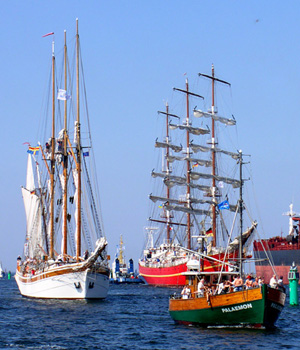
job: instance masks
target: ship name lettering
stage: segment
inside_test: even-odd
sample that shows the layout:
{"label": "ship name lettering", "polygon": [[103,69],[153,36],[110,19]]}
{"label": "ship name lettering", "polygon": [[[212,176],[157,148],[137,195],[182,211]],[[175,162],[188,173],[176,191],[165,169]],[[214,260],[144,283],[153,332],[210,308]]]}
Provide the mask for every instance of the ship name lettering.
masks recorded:
{"label": "ship name lettering", "polygon": [[240,305],[227,308],[222,308],[222,312],[224,313],[238,311],[246,309],[252,308],[252,304],[250,303],[246,303],[248,304],[244,304]]}
{"label": "ship name lettering", "polygon": [[274,303],[271,303],[271,307],[280,311],[282,311],[283,307]]}

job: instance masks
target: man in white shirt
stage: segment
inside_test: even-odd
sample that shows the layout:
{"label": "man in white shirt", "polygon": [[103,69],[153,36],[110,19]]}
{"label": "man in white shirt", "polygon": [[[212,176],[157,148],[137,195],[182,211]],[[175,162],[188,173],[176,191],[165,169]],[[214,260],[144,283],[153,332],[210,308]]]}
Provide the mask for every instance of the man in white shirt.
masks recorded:
{"label": "man in white shirt", "polygon": [[270,279],[270,287],[275,288],[276,288],[278,283],[276,277],[276,275],[272,275],[274,276]]}
{"label": "man in white shirt", "polygon": [[204,295],[205,288],[204,283],[204,278],[203,278],[199,281],[198,286],[198,297],[203,297]]}

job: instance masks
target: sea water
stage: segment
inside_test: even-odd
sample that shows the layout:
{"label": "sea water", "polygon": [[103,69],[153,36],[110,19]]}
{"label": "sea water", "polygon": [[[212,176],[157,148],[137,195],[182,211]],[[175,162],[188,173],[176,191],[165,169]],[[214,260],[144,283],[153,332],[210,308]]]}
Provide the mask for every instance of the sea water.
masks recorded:
{"label": "sea water", "polygon": [[21,297],[14,279],[9,280],[0,279],[0,349],[150,349],[204,349],[213,350],[220,349],[225,350],[246,349],[300,349],[300,307],[290,306],[288,297],[286,305],[279,319],[276,324],[277,328],[273,331],[245,329],[205,329],[193,326],[188,326],[175,324],[168,312],[168,303],[169,295],[174,293],[177,289],[167,288],[159,288],[143,285],[110,285],[108,297],[102,301],[73,301],[37,300]]}

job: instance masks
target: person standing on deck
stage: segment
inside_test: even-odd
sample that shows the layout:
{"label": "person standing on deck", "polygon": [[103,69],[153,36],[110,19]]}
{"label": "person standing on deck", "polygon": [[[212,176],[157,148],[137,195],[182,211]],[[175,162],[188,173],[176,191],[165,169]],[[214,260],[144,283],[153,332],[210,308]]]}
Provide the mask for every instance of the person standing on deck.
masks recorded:
{"label": "person standing on deck", "polygon": [[204,295],[205,287],[204,282],[204,278],[201,278],[198,284],[198,297],[203,297]]}
{"label": "person standing on deck", "polygon": [[275,273],[271,279],[270,278],[270,282],[269,284],[271,288],[277,288],[278,283],[276,277]]}
{"label": "person standing on deck", "polygon": [[234,288],[234,291],[241,291],[243,286],[243,279],[239,276],[241,275],[237,275],[237,276],[234,280],[232,284],[233,284]]}

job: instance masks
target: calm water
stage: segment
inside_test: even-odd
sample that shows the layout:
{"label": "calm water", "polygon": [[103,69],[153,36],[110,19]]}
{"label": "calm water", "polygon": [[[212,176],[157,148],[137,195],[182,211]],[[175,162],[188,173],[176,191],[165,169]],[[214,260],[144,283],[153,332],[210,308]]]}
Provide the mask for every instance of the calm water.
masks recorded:
{"label": "calm water", "polygon": [[209,329],[203,329],[196,327],[176,325],[170,317],[168,311],[168,297],[175,289],[156,288],[143,285],[110,285],[109,297],[104,301],[91,302],[81,301],[40,301],[22,298],[19,293],[14,279],[11,280],[0,280],[0,349],[169,349],[245,349],[300,349],[300,307],[290,307],[288,299],[285,308],[277,324],[278,328],[274,331]]}

